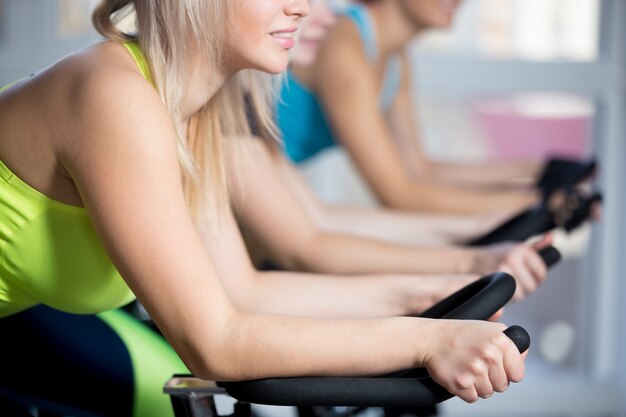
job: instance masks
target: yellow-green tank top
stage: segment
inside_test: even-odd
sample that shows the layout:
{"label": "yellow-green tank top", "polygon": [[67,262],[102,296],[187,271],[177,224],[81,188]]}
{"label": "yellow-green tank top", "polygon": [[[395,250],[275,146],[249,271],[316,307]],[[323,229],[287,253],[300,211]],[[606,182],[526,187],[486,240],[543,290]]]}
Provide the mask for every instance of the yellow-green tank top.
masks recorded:
{"label": "yellow-green tank top", "polygon": [[[81,314],[97,313],[124,305],[133,300],[134,296],[113,265],[96,234],[84,208],[59,202],[34,189],[18,177],[0,160],[0,317],[7,316],[38,304],[44,304],[66,312]],[[150,73],[145,58],[135,43],[123,44],[133,57],[144,77],[151,82]]]}

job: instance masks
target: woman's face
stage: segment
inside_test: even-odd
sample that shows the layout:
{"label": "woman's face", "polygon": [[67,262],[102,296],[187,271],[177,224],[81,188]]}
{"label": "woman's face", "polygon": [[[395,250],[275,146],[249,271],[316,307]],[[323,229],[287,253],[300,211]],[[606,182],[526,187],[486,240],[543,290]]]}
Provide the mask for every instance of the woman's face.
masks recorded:
{"label": "woman's face", "polygon": [[420,28],[447,28],[451,26],[455,15],[461,0],[391,0],[394,1],[400,1],[400,5],[405,15],[412,19]]}
{"label": "woman's face", "polygon": [[335,23],[336,18],[328,3],[328,0],[310,0],[311,10],[310,14],[302,23],[299,33],[298,41],[291,58],[292,62],[297,65],[307,65],[312,64],[316,56],[319,46],[326,35],[330,26]]}
{"label": "woman's face", "polygon": [[310,6],[308,0],[227,0],[232,2],[234,8],[233,23],[227,37],[233,65],[235,70],[250,68],[272,73],[278,73],[285,70],[289,60],[289,50],[295,46],[295,33],[299,26],[302,18],[309,14]]}

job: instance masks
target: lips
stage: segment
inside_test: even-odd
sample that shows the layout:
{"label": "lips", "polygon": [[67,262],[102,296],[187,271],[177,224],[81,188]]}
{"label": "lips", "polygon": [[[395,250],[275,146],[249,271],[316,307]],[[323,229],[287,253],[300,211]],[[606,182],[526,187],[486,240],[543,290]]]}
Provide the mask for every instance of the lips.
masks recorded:
{"label": "lips", "polygon": [[273,40],[286,49],[292,49],[295,45],[295,41],[294,36],[297,29],[289,29],[273,32],[269,33]]}

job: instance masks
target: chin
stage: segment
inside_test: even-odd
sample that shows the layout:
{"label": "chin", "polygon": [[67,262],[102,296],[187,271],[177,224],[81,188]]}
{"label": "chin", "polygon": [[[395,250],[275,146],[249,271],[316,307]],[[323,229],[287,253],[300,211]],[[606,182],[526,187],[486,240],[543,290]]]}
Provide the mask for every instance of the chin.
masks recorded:
{"label": "chin", "polygon": [[255,67],[255,69],[268,73],[273,74],[278,74],[284,72],[287,68],[289,61],[287,56],[285,53],[285,57],[278,58],[273,60],[266,60]]}

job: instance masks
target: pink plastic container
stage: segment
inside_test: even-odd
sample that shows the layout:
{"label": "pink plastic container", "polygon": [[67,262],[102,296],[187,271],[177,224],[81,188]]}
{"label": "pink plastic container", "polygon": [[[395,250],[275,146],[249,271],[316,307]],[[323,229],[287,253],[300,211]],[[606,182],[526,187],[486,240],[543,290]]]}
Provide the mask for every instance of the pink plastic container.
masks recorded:
{"label": "pink plastic container", "polygon": [[577,96],[540,93],[525,93],[502,99],[483,99],[475,102],[474,111],[479,125],[482,129],[488,145],[493,156],[502,159],[544,159],[551,156],[565,156],[579,159],[589,154],[591,142],[591,126],[593,114],[593,107],[590,101]]}

